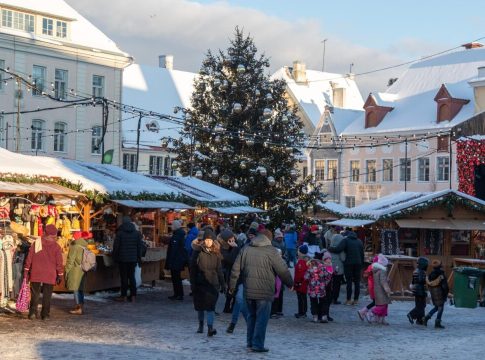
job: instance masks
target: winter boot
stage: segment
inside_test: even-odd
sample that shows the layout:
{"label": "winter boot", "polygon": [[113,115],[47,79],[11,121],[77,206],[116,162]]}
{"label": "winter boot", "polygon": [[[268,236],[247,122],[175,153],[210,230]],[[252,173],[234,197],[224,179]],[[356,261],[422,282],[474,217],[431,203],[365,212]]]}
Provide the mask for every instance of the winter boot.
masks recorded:
{"label": "winter boot", "polygon": [[359,317],[363,322],[365,318],[368,311],[367,307],[365,307],[357,311]]}
{"label": "winter boot", "polygon": [[441,325],[441,321],[440,319],[436,319],[435,322],[435,328],[442,329],[446,328],[445,327]]}
{"label": "winter boot", "polygon": [[209,325],[208,325],[208,331],[207,336],[211,337],[217,334],[217,333],[216,329],[213,329],[213,326]]}
{"label": "winter boot", "polygon": [[236,325],[234,323],[230,323],[230,324],[227,329],[226,331],[227,333],[231,333],[232,334],[234,330]]}
{"label": "winter boot", "polygon": [[83,306],[81,305],[77,305],[73,310],[69,311],[70,314],[77,315],[82,315],[83,313]]}
{"label": "winter boot", "polygon": [[428,322],[431,318],[431,316],[427,315],[423,318],[422,322],[423,320],[423,325],[426,326],[427,326]]}
{"label": "winter boot", "polygon": [[317,315],[313,315],[312,322],[316,323],[320,320],[318,320],[318,316]]}
{"label": "winter boot", "polygon": [[328,323],[328,319],[326,315],[323,315],[321,321],[320,319],[320,323]]}
{"label": "winter boot", "polygon": [[408,321],[412,324],[414,324],[414,320],[411,314],[411,313],[410,311],[407,315]]}
{"label": "winter boot", "polygon": [[204,323],[203,321],[199,321],[199,326],[197,330],[197,333],[203,333]]}
{"label": "winter boot", "polygon": [[368,311],[365,316],[365,318],[368,322],[369,323],[374,323],[376,319],[375,320],[375,316],[372,311]]}

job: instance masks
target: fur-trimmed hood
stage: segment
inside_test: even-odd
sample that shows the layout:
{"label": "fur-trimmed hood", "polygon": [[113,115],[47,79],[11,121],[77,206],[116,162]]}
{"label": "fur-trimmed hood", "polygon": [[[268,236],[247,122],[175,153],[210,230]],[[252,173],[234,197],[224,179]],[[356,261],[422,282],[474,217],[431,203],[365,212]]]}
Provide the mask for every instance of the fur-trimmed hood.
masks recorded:
{"label": "fur-trimmed hood", "polygon": [[380,271],[378,270],[387,271],[387,267],[384,266],[376,262],[372,264],[372,270],[375,272]]}

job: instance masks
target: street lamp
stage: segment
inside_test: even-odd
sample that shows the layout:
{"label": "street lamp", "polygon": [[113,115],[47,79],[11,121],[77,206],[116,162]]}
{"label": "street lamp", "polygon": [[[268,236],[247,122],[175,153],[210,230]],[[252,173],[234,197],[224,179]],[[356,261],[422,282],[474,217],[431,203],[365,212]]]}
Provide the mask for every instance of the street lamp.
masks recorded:
{"label": "street lamp", "polygon": [[322,40],[321,43],[323,43],[323,48],[322,65],[322,72],[324,72],[325,66],[325,56],[326,42],[328,39],[326,38]]}

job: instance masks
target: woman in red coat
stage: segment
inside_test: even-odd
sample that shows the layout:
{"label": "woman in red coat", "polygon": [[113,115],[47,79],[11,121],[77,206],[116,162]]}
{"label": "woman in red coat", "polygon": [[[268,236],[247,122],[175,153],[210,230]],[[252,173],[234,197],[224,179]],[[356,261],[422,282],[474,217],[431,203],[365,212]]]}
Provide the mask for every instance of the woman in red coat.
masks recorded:
{"label": "woman in red coat", "polygon": [[62,251],[60,247],[57,243],[57,229],[54,225],[50,224],[46,226],[44,236],[31,245],[24,267],[24,276],[31,284],[31,303],[28,317],[32,320],[39,317],[37,311],[41,289],[42,287],[42,307],[41,316],[42,320],[48,320],[50,315],[50,303],[54,284],[59,284],[63,275],[63,268]]}
{"label": "woman in red coat", "polygon": [[363,321],[366,316],[367,312],[373,307],[375,306],[375,302],[374,281],[372,267],[374,263],[378,262],[378,256],[375,256],[372,261],[372,265],[371,263],[364,272],[363,275],[364,279],[367,278],[368,284],[368,292],[372,302],[370,303],[365,307],[357,311],[360,318]]}
{"label": "woman in red coat", "polygon": [[296,291],[298,302],[298,311],[295,315],[296,318],[306,317],[307,308],[307,292],[308,280],[305,279],[304,276],[308,268],[307,262],[311,259],[307,256],[308,250],[308,245],[301,245],[298,249],[298,260],[295,266],[294,284],[294,290]]}

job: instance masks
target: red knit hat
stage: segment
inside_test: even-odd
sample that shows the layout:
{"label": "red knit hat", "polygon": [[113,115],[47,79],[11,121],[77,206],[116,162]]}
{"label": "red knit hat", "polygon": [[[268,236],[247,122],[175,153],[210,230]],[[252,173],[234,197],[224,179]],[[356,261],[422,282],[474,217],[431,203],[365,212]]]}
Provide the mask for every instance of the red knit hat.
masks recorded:
{"label": "red knit hat", "polygon": [[82,238],[87,239],[91,239],[93,237],[91,232],[86,231],[82,231],[81,236]]}
{"label": "red knit hat", "polygon": [[313,232],[318,232],[319,230],[319,226],[315,224],[311,226],[310,231]]}
{"label": "red knit hat", "polygon": [[75,240],[77,240],[81,238],[82,238],[82,232],[80,231],[74,231],[72,235]]}

